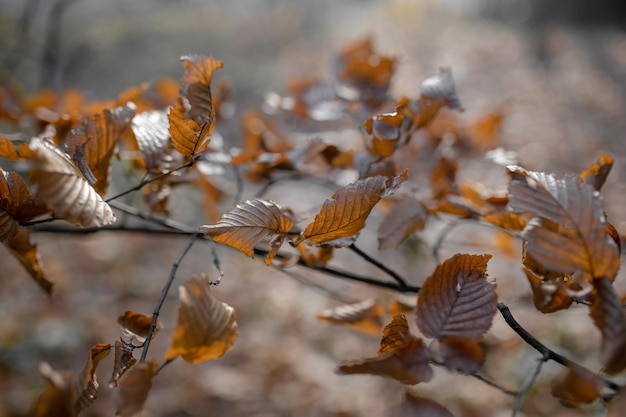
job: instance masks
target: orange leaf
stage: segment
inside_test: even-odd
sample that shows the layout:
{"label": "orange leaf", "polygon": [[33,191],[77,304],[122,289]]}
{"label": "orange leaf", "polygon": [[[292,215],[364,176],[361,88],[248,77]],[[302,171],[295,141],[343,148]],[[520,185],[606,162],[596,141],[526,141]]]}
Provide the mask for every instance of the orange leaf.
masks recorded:
{"label": "orange leaf", "polygon": [[556,277],[553,279],[544,280],[537,276],[530,268],[523,268],[524,271],[530,283],[533,294],[533,303],[538,310],[543,313],[550,313],[569,308],[573,301],[572,297],[568,295],[566,285],[564,281],[565,276]]}
{"label": "orange leaf", "polygon": [[228,305],[219,301],[210,294],[210,286],[208,282],[202,279],[192,278],[179,288],[180,307],[177,326],[172,338],[172,343],[165,355],[168,361],[180,355],[186,362],[197,363],[219,358],[232,348],[238,334],[235,313],[234,309]]}
{"label": "orange leaf", "polygon": [[188,115],[190,119],[195,121],[200,126],[207,124],[211,126],[210,130],[212,130],[215,119],[215,115],[213,107],[213,101],[210,87],[213,75],[216,70],[223,67],[223,62],[215,59],[211,56],[208,57],[200,55],[188,55],[181,57],[181,61],[186,70],[185,74],[182,80],[183,88],[183,94],[187,99],[190,105]]}
{"label": "orange leaf", "polygon": [[384,313],[384,309],[380,301],[373,299],[369,299],[354,304],[344,305],[323,311],[318,314],[317,318],[321,320],[339,324],[345,324],[357,329],[374,335],[378,335],[382,327],[381,317]]}
{"label": "orange leaf", "polygon": [[390,157],[394,152],[401,136],[401,131],[402,123],[404,118],[402,113],[395,111],[394,112],[375,115],[367,119],[363,125],[364,129],[371,139],[371,154],[384,158]]}
{"label": "orange leaf", "polygon": [[469,338],[479,338],[490,328],[493,317],[497,309],[497,297],[495,291],[495,283],[488,281],[486,275],[487,264],[492,255],[479,255],[457,254],[436,267],[433,275],[426,279],[419,293],[417,312],[417,324],[420,330],[426,337],[439,338],[446,336],[455,336]]}
{"label": "orange leaf", "polygon": [[332,246],[325,245],[321,245],[311,249],[315,249],[312,254],[310,250],[308,250],[312,248],[303,243],[297,244],[297,248],[300,254],[300,258],[307,266],[320,267],[324,267],[332,257],[334,249]]}
{"label": "orange leaf", "polygon": [[14,144],[8,137],[0,135],[0,157],[8,159],[12,161],[16,161],[20,158]]}
{"label": "orange leaf", "polygon": [[119,379],[127,370],[134,365],[137,361],[133,356],[133,348],[130,347],[118,340],[115,343],[115,355],[113,369],[111,378],[108,384],[110,388],[117,387]]}
{"label": "orange leaf", "polygon": [[464,374],[475,374],[484,364],[486,355],[483,346],[478,343],[478,341],[461,337],[451,336],[444,336],[439,339],[439,351],[445,367],[452,371]]}
{"label": "orange leaf", "polygon": [[378,354],[391,353],[397,353],[402,351],[411,341],[414,338],[410,331],[406,317],[404,314],[398,314],[393,316],[392,320],[384,329],[379,348]]}
{"label": "orange leaf", "polygon": [[505,212],[492,212],[480,217],[481,219],[489,223],[501,228],[514,231],[522,231],[527,224],[527,220],[525,216],[521,214],[517,213]]}
{"label": "orange leaf", "polygon": [[517,211],[529,211],[537,216],[530,221],[524,230],[522,235],[527,242],[527,251],[548,270],[565,273],[570,273],[579,270],[584,273],[587,280],[603,277],[614,278],[620,266],[619,253],[614,241],[607,235],[603,204],[602,199],[594,188],[582,182],[578,176],[570,175],[560,178],[553,174],[527,171],[518,167],[508,167],[512,178],[509,186],[510,204]]}
{"label": "orange leaf", "polygon": [[17,233],[19,226],[19,222],[31,220],[48,211],[45,206],[31,195],[29,190],[21,176],[13,171],[7,172],[0,169],[0,242],[3,242],[13,237]]}
{"label": "orange leaf", "polygon": [[47,385],[45,389],[35,402],[32,413],[33,417],[74,417],[78,415],[74,402],[74,395],[72,389],[73,375],[66,373],[62,373],[54,370],[49,364],[42,362],[39,366],[39,370]]}
{"label": "orange leaf", "polygon": [[429,213],[424,204],[414,198],[405,196],[396,200],[392,209],[382,221],[379,226],[378,231],[378,245],[380,250],[392,250],[397,248],[408,236],[417,231],[423,230]]}
{"label": "orange leaf", "polygon": [[475,145],[483,149],[492,149],[495,147],[498,134],[504,119],[504,113],[501,111],[493,111],[484,115],[474,122],[470,127],[470,138]]}
{"label": "orange leaf", "polygon": [[94,402],[97,397],[99,386],[95,372],[99,362],[109,354],[111,349],[111,344],[98,344],[91,347],[89,357],[78,378],[74,387],[75,408],[78,413],[87,408]]}
{"label": "orange leaf", "polygon": [[56,148],[51,142],[34,137],[31,141],[30,148],[37,153],[33,160],[33,166],[31,172],[31,178],[38,186],[38,195],[55,216],[82,227],[100,227],[115,222],[115,216],[110,207],[89,184],[73,164],[67,155]]}
{"label": "orange leaf", "polygon": [[394,410],[393,416],[396,417],[454,417],[454,415],[443,406],[431,399],[415,396],[409,393],[406,393],[404,402]]}
{"label": "orange leaf", "polygon": [[370,89],[375,88],[387,88],[393,75],[395,64],[395,59],[379,55],[375,52],[370,38],[368,38],[350,45],[342,50],[339,55],[341,67],[339,77],[350,84],[362,88]]}
{"label": "orange leaf", "polygon": [[263,240],[271,238],[270,242],[271,250],[266,257],[265,263],[269,264],[279,249],[286,235],[293,226],[292,216],[275,203],[270,201],[255,199],[241,203],[224,214],[217,224],[200,226],[198,230],[203,233],[210,236],[216,241],[230,246],[242,252],[248,256],[254,256],[254,246]]}
{"label": "orange leaf", "polygon": [[15,236],[5,243],[7,247],[13,255],[22,265],[39,286],[48,294],[52,293],[53,283],[47,279],[41,265],[41,260],[36,246],[30,242],[30,235],[26,228],[19,228],[17,233]]}
{"label": "orange leaf", "polygon": [[134,366],[120,378],[116,401],[117,406],[116,417],[135,417],[140,416],[152,385],[152,380],[157,369],[157,365],[156,361],[149,361],[147,362],[142,362]]}
{"label": "orange leaf", "polygon": [[313,222],[309,224],[298,240],[299,241],[305,240],[312,244],[326,244],[344,246],[351,244],[365,224],[367,218],[373,208],[380,199],[393,193],[403,182],[407,180],[409,175],[407,169],[399,175],[392,178],[381,176],[372,177],[361,180],[340,189],[334,193],[331,200],[326,200],[321,210],[316,216]]}
{"label": "orange leaf", "polygon": [[170,109],[168,114],[169,130],[174,148],[183,155],[188,156],[192,156],[204,150],[209,144],[213,128],[212,124],[207,123],[200,125],[192,119],[187,119],[183,113],[175,107]]}
{"label": "orange leaf", "polygon": [[[126,311],[123,315],[119,316],[117,320],[118,325],[122,328],[122,338],[129,339],[128,343],[133,344],[135,340],[140,344],[142,344],[147,336],[152,322],[152,316],[148,316],[134,311]],[[161,323],[157,321],[153,336],[162,328]]]}
{"label": "orange leaf", "polygon": [[602,380],[597,376],[591,373],[585,369],[574,364],[570,363],[566,369],[551,382],[551,391],[553,396],[557,398],[566,405],[570,406],[583,403],[591,403],[598,399],[600,395],[600,390],[603,385]]}
{"label": "orange leaf", "polygon": [[590,185],[595,189],[599,191],[605,182],[609,174],[614,163],[614,159],[608,154],[602,154],[595,163],[584,170],[580,173],[580,177],[583,182]]}
{"label": "orange leaf", "polygon": [[600,355],[604,367],[604,371],[610,374],[616,374],[626,368],[626,317],[623,310],[621,301],[614,289],[610,280],[607,277],[594,280],[594,296],[590,310],[590,314],[595,324],[601,332],[602,336],[602,343]]}

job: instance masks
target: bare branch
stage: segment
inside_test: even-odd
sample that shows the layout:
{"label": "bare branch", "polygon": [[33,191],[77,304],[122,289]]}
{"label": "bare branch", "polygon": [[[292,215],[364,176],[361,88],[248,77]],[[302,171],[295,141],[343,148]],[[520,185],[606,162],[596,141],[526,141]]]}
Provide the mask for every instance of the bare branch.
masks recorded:
{"label": "bare branch", "polygon": [[365,260],[375,266],[379,269],[386,273],[390,276],[403,288],[408,286],[407,282],[398,274],[394,271],[389,268],[381,262],[371,257],[353,244],[348,247]]}

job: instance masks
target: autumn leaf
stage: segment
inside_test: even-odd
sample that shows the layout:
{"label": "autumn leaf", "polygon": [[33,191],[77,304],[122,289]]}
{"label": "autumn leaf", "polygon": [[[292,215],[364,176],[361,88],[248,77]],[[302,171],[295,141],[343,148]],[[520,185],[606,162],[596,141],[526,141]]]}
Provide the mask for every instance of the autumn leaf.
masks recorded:
{"label": "autumn leaf", "polygon": [[488,281],[486,275],[487,263],[492,255],[479,255],[457,254],[436,267],[435,271],[424,283],[419,293],[416,319],[419,329],[426,337],[435,338],[440,338],[444,336],[454,336],[468,338],[479,338],[490,328],[492,320],[497,309],[497,297],[495,291],[495,283]]}
{"label": "autumn leaf", "polygon": [[401,132],[402,123],[404,118],[402,113],[396,111],[389,113],[384,113],[375,115],[369,118],[364,122],[363,127],[365,131],[371,138],[371,151],[373,155],[383,158],[390,157],[394,152],[401,136]]}
{"label": "autumn leaf", "polygon": [[377,54],[374,49],[371,38],[367,38],[354,43],[344,48],[339,54],[340,68],[339,77],[343,80],[350,84],[361,88],[368,89],[377,88],[386,89],[389,84],[395,68],[395,59]]}
{"label": "autumn leaf", "polygon": [[167,111],[161,110],[153,110],[137,114],[131,121],[131,127],[136,139],[137,144],[142,155],[148,172],[156,170],[159,165],[160,159],[164,153],[164,150],[170,139],[169,126],[167,115]]}
{"label": "autumn leaf", "polygon": [[613,288],[612,284],[610,279],[604,277],[593,281],[594,289],[594,297],[590,309],[590,314],[596,326],[601,331],[602,337],[602,344],[600,352],[600,357],[601,361],[604,366],[604,371],[610,374],[615,374],[620,372],[626,368],[626,317],[623,310],[621,301]]}
{"label": "autumn leaf", "polygon": [[213,75],[216,70],[223,67],[223,62],[215,59],[211,56],[207,57],[202,55],[186,55],[181,57],[181,61],[186,71],[182,81],[183,89],[182,93],[191,105],[188,114],[190,119],[194,121],[200,126],[207,124],[213,125],[215,120],[212,95],[210,87]]}
{"label": "autumn leaf", "polygon": [[523,214],[508,212],[492,212],[480,217],[481,219],[491,224],[500,228],[517,232],[522,231],[526,227],[527,223],[527,218]]}
{"label": "autumn leaf", "polygon": [[99,362],[107,356],[111,350],[111,344],[98,344],[91,347],[87,362],[84,366],[74,386],[75,408],[78,413],[87,408],[94,402],[97,397],[99,386],[95,372]]}
{"label": "autumn leaf", "polygon": [[382,303],[375,299],[369,299],[356,303],[347,305],[343,305],[330,309],[325,310],[319,313],[317,318],[321,320],[337,324],[344,324],[357,329],[374,335],[378,335],[382,327],[382,323],[381,318],[384,313],[384,309]]}
{"label": "autumn leaf", "polygon": [[328,261],[332,258],[334,250],[333,246],[326,245],[322,245],[315,247],[311,247],[303,243],[297,244],[297,248],[300,254],[300,258],[307,266],[316,267],[322,267],[326,265]]}
{"label": "autumn leaf", "polygon": [[209,144],[213,126],[207,123],[203,125],[198,125],[193,119],[187,119],[183,113],[176,108],[171,108],[168,113],[169,131],[174,148],[183,155],[188,156],[192,156],[204,150]]}
{"label": "autumn leaf", "polygon": [[215,225],[208,225],[200,226],[198,230],[211,237],[216,241],[230,246],[242,252],[248,256],[254,256],[254,248],[260,241],[270,239],[271,249],[265,259],[265,263],[269,265],[283,242],[287,234],[293,228],[293,221],[291,215],[274,202],[258,199],[246,201],[227,211]]}
{"label": "autumn leaf", "polygon": [[115,222],[115,216],[110,207],[89,184],[73,164],[67,155],[60,151],[50,142],[44,139],[33,138],[30,145],[31,149],[37,153],[33,160],[31,178],[38,185],[37,195],[53,213],[55,217],[61,218],[80,227],[100,227]]}
{"label": "autumn leaf", "polygon": [[136,110],[136,105],[131,102],[124,105],[102,111],[82,120],[81,125],[70,132],[67,144],[68,153],[76,163],[85,177],[89,178],[86,172],[93,175],[93,187],[101,197],[105,194],[109,184],[110,168],[111,162],[116,146],[120,139],[123,132],[129,124]]}
{"label": "autumn leaf", "polygon": [[484,364],[486,355],[484,347],[476,340],[462,337],[450,336],[439,337],[439,352],[443,361],[444,366],[451,371],[469,375],[477,372]]}
{"label": "autumn leaf", "polygon": [[378,245],[380,250],[391,250],[395,249],[409,236],[413,233],[424,229],[429,212],[423,203],[411,197],[404,196],[394,201],[393,209],[385,216],[380,224],[378,230]]}
{"label": "autumn leaf", "polygon": [[406,393],[404,402],[399,406],[394,409],[392,417],[455,417],[452,413],[443,406],[432,399],[416,396],[409,393]]}
{"label": "autumn leaf", "polygon": [[172,337],[172,343],[166,353],[166,360],[171,360],[178,356],[191,363],[198,363],[219,358],[232,348],[238,335],[235,313],[234,309],[228,305],[219,301],[210,294],[210,284],[204,279],[192,278],[179,288],[180,307],[177,326]]}
{"label": "autumn leaf", "polygon": [[20,158],[14,144],[8,137],[0,135],[0,157],[5,158],[12,161],[16,161]]}
{"label": "autumn leaf", "polygon": [[378,354],[391,353],[396,353],[401,352],[414,337],[411,333],[405,314],[395,314],[393,317],[391,322],[384,328],[379,349]]}
{"label": "autumn leaf", "polygon": [[420,93],[421,97],[436,101],[440,101],[450,108],[455,109],[464,110],[457,94],[452,72],[450,68],[442,68],[438,74],[423,81],[420,85]]}
{"label": "autumn leaf", "polygon": [[[152,316],[148,316],[134,311],[126,311],[123,315],[118,316],[117,323],[122,329],[122,337],[125,339],[130,339],[128,343],[132,344],[136,341],[140,344],[144,343],[145,340],[148,335],[152,322]],[[162,326],[157,320],[157,324],[154,330],[153,337],[160,330]]]}
{"label": "autumn leaf", "polygon": [[581,172],[580,177],[583,182],[592,186],[596,190],[600,190],[605,182],[609,174],[614,163],[614,159],[608,154],[602,154],[595,163],[590,166]]}
{"label": "autumn leaf", "polygon": [[128,346],[117,339],[114,346],[115,354],[112,375],[108,384],[110,388],[117,387],[120,377],[137,362],[133,355],[133,348]]}
{"label": "autumn leaf", "polygon": [[565,273],[570,273],[580,269],[588,280],[603,277],[614,278],[620,265],[619,253],[615,244],[607,234],[602,198],[592,186],[583,183],[578,176],[570,175],[560,178],[553,174],[527,171],[519,167],[512,166],[509,170],[512,179],[509,186],[510,204],[516,212],[527,211],[534,213],[536,217],[530,220],[522,234],[527,243],[527,251],[548,270]]}
{"label": "autumn leaf", "polygon": [[46,383],[46,388],[37,399],[32,409],[32,415],[35,417],[76,417],[78,413],[74,403],[74,395],[72,387],[73,376],[68,373],[64,373],[54,370],[49,364],[42,362],[39,366],[40,373]]}
{"label": "autumn leaf", "polygon": [[17,234],[5,243],[7,247],[12,254],[22,265],[39,286],[48,294],[52,294],[53,283],[48,280],[42,267],[42,263],[36,245],[32,244],[30,240],[30,235],[26,228],[19,228]]}
{"label": "autumn leaf", "polygon": [[18,173],[11,171],[4,171],[0,167],[0,242],[4,242],[10,239],[17,234],[20,222],[28,221],[49,211],[42,203],[32,196],[26,184],[22,178]]}
{"label": "autumn leaf", "polygon": [[146,400],[152,386],[152,381],[158,366],[156,361],[149,361],[139,363],[134,366],[120,378],[117,394],[116,402],[117,406],[116,417],[135,417],[140,416]]}
{"label": "autumn leaf", "polygon": [[591,373],[585,369],[573,363],[569,363],[567,367],[555,378],[551,381],[551,391],[553,396],[557,398],[566,405],[571,406],[583,403],[591,403],[597,400],[600,396],[600,391],[603,386],[602,380],[597,376]]}
{"label": "autumn leaf", "polygon": [[555,277],[553,279],[545,280],[535,274],[535,272],[528,268],[523,269],[529,281],[533,294],[533,302],[538,311],[545,313],[550,313],[569,308],[573,301],[572,297],[568,293],[565,281],[565,276]]}
{"label": "autumn leaf", "polygon": [[350,243],[364,226],[367,218],[373,208],[380,199],[393,193],[401,184],[407,180],[409,175],[407,169],[398,176],[391,178],[382,176],[370,177],[341,188],[334,193],[331,200],[326,200],[321,210],[315,217],[314,221],[308,225],[296,243],[303,240],[315,245],[324,244],[344,246]]}

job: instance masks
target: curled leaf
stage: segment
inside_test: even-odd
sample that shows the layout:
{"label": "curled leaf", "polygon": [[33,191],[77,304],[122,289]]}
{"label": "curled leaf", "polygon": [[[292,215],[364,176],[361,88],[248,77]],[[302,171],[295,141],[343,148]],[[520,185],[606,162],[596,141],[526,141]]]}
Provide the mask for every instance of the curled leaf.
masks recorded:
{"label": "curled leaf", "polygon": [[543,313],[550,313],[569,308],[573,301],[572,297],[568,293],[565,279],[567,279],[565,275],[556,276],[544,280],[540,276],[536,275],[534,271],[529,268],[523,268],[524,271],[530,283],[533,294],[533,303],[538,310]]}
{"label": "curled leaf", "polygon": [[189,114],[189,118],[194,121],[200,126],[207,124],[211,125],[211,130],[215,120],[212,95],[210,87],[213,75],[216,70],[223,67],[223,62],[215,59],[211,56],[207,57],[202,55],[186,55],[181,57],[181,61],[186,71],[182,80],[183,90],[182,92],[190,104]]}
{"label": "curled leaf", "polygon": [[254,199],[240,204],[226,212],[216,224],[200,226],[198,230],[211,237],[216,241],[230,246],[242,252],[248,256],[254,256],[254,246],[263,240],[270,239],[271,250],[266,257],[265,261],[268,265],[282,244],[287,234],[293,226],[293,221],[290,214],[274,202],[258,199]]}
{"label": "curled leaf", "polygon": [[75,407],[78,414],[91,405],[97,397],[99,386],[95,372],[99,362],[109,354],[111,350],[111,345],[107,344],[98,344],[91,347],[88,359],[81,372],[74,387]]}
{"label": "curled leaf", "polygon": [[19,222],[30,220],[48,211],[44,205],[32,196],[26,184],[22,178],[18,173],[11,171],[8,172],[0,169],[0,243],[10,239],[17,234],[19,226]]}
{"label": "curled leaf", "polygon": [[110,388],[117,387],[120,377],[137,362],[133,355],[133,348],[132,348],[118,340],[115,341],[114,350],[115,351],[113,369],[111,378],[108,384]]}
{"label": "curled leaf", "polygon": [[442,68],[438,74],[423,81],[420,85],[420,93],[422,97],[427,98],[431,100],[440,101],[452,109],[458,109],[462,110],[463,108],[457,94],[452,72],[450,68]]}
{"label": "curled leaf", "polygon": [[436,267],[435,271],[424,283],[419,294],[416,319],[419,329],[426,337],[435,338],[440,338],[444,336],[454,336],[468,338],[479,338],[490,328],[492,320],[497,309],[497,297],[495,291],[495,283],[488,281],[486,276],[487,264],[492,255],[479,255],[457,254]]}
{"label": "curled leaf", "polygon": [[621,301],[613,288],[611,281],[607,277],[594,280],[594,296],[590,310],[590,314],[595,324],[601,332],[602,336],[602,344],[600,354],[601,360],[604,366],[604,371],[610,374],[615,374],[626,369],[626,316],[623,310]]}
{"label": "curled leaf", "polygon": [[609,174],[614,163],[614,159],[608,154],[602,154],[597,160],[596,162],[581,172],[580,177],[583,182],[592,186],[596,190],[600,190],[605,182]]}
{"label": "curled leaf", "polygon": [[198,363],[221,357],[233,346],[238,334],[235,312],[232,307],[219,301],[210,294],[210,285],[206,280],[194,278],[187,281],[184,285],[179,287],[180,306],[177,326],[172,337],[172,343],[166,353],[166,360],[170,360],[178,356],[191,363]]}
{"label": "curled leaf", "polygon": [[67,155],[56,148],[51,142],[37,138],[33,138],[29,146],[36,154],[33,160],[33,166],[31,172],[31,177],[38,187],[37,193],[40,198],[56,217],[64,219],[78,226],[85,227],[100,227],[115,222],[115,216],[110,207],[89,184],[73,164]]}
{"label": "curled leaf", "polygon": [[318,314],[317,318],[321,320],[339,324],[345,324],[355,328],[374,335],[378,335],[382,327],[381,317],[384,313],[384,309],[380,301],[373,299],[368,299],[354,304],[344,305],[323,311]]}
{"label": "curled leaf", "polygon": [[[118,325],[122,328],[122,338],[127,339],[129,344],[134,344],[135,341],[141,344],[145,341],[152,323],[152,316],[148,316],[134,311],[126,311],[123,315],[119,316],[117,320]],[[161,323],[157,321],[153,336],[162,328]]]}

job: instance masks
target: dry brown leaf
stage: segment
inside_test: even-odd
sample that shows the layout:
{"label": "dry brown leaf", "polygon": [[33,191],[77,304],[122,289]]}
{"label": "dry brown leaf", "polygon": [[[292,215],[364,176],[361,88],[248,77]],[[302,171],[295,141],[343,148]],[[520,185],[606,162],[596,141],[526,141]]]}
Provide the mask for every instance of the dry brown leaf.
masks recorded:
{"label": "dry brown leaf", "polygon": [[115,216],[110,207],[90,185],[72,163],[68,156],[56,148],[51,142],[37,138],[32,138],[30,148],[36,152],[31,172],[31,178],[38,185],[37,195],[53,213],[57,217],[81,227],[100,227],[115,222]]}
{"label": "dry brown leaf", "polygon": [[26,184],[22,178],[18,173],[11,171],[8,172],[0,169],[0,242],[6,241],[12,238],[17,233],[20,221],[28,221],[49,211],[43,204],[32,196]]}
{"label": "dry brown leaf", "polygon": [[207,124],[211,125],[211,130],[215,120],[215,115],[212,95],[210,87],[213,75],[216,70],[223,67],[223,62],[215,59],[211,56],[207,57],[202,55],[187,55],[180,58],[186,71],[182,81],[183,89],[182,93],[188,101],[190,106],[188,113],[189,118],[194,121],[200,126]]}
{"label": "dry brown leaf", "polygon": [[592,186],[596,190],[600,190],[605,182],[609,174],[614,163],[614,159],[608,154],[602,154],[595,163],[584,170],[580,173],[580,177],[583,182]]}
{"label": "dry brown leaf", "polygon": [[508,212],[492,212],[480,217],[481,219],[500,228],[515,231],[522,231],[527,223],[527,218],[523,214]]}
{"label": "dry brown leaf", "polygon": [[233,308],[226,304],[219,301],[210,294],[210,285],[205,279],[192,278],[179,288],[180,307],[177,326],[172,337],[172,343],[165,355],[167,361],[179,356],[189,363],[197,363],[219,358],[232,348],[238,335],[235,312]]}
{"label": "dry brown leaf", "polygon": [[153,110],[137,114],[131,121],[131,127],[135,137],[139,149],[143,157],[148,172],[158,171],[160,160],[164,153],[166,145],[169,143],[170,137],[167,111],[163,110]]}
{"label": "dry brown leaf", "polygon": [[321,267],[325,266],[332,257],[334,250],[332,246],[325,245],[321,245],[317,247],[311,248],[307,245],[303,243],[297,244],[297,248],[300,254],[300,259],[308,266],[317,267]]}
{"label": "dry brown leaf", "polygon": [[385,89],[388,87],[395,68],[395,59],[377,54],[374,50],[371,38],[367,38],[354,43],[346,47],[339,53],[340,67],[339,78],[349,84],[364,89]]}
{"label": "dry brown leaf", "polygon": [[573,301],[572,297],[568,295],[567,289],[564,276],[556,277],[553,279],[544,280],[528,268],[523,268],[524,271],[530,283],[533,294],[533,302],[538,311],[545,313],[550,313],[569,308]]}
{"label": "dry brown leaf", "polygon": [[49,364],[42,362],[39,366],[39,371],[46,383],[46,388],[37,399],[32,409],[32,417],[74,417],[78,415],[74,402],[74,394],[72,389],[73,375],[66,373],[62,373],[54,370]]}
{"label": "dry brown leaf", "polygon": [[248,256],[254,256],[254,246],[263,240],[270,239],[271,249],[265,259],[265,263],[269,264],[282,244],[287,234],[293,226],[293,220],[289,213],[273,202],[259,199],[245,201],[231,209],[224,214],[217,224],[200,226],[198,230],[203,233],[210,236],[216,241],[230,246],[242,252]]}
{"label": "dry brown leaf", "polygon": [[409,236],[413,233],[424,229],[429,212],[423,203],[411,197],[403,196],[395,201],[392,209],[381,222],[378,229],[378,246],[380,250],[394,250]]}
{"label": "dry brown leaf", "polygon": [[457,194],[459,193],[456,181],[456,175],[458,168],[456,160],[448,158],[442,157],[438,159],[433,168],[430,177],[430,186],[432,197],[432,199],[437,200],[452,194]]}
{"label": "dry brown leaf", "polygon": [[[148,316],[134,311],[126,311],[123,315],[118,316],[117,323],[122,329],[122,338],[128,341],[129,344],[135,344],[134,342],[140,344],[144,343],[150,329],[152,321],[152,316]],[[153,336],[160,330],[162,326],[160,322],[157,321]]]}
{"label": "dry brown leaf", "polygon": [[16,161],[20,158],[14,144],[8,137],[0,135],[0,157],[8,159],[12,161]]}
{"label": "dry brown leaf", "polygon": [[574,364],[570,363],[559,375],[552,380],[551,385],[551,391],[553,396],[557,398],[566,405],[571,406],[583,403],[591,403],[597,400],[600,395],[600,391],[604,384],[598,376],[591,373],[585,369]]}
{"label": "dry brown leaf", "polygon": [[467,338],[479,338],[490,328],[494,314],[497,310],[497,298],[495,290],[495,283],[488,281],[486,276],[487,264],[492,255],[479,255],[457,254],[436,267],[435,271],[424,283],[419,293],[416,319],[419,329],[426,337],[435,338],[440,338],[444,336],[455,336]]}
{"label": "dry brown leaf", "polygon": [[352,243],[355,237],[365,225],[366,220],[373,208],[380,199],[391,194],[404,182],[408,179],[409,175],[407,169],[399,175],[392,178],[381,176],[372,177],[361,180],[340,189],[334,193],[331,200],[326,200],[321,210],[316,216],[313,222],[308,225],[300,237],[299,241],[305,240],[313,245],[326,244],[331,245],[346,246]]}
{"label": "dry brown leaf", "polygon": [[594,280],[594,296],[590,310],[590,314],[595,324],[601,332],[602,336],[602,344],[600,354],[601,361],[604,366],[604,371],[610,374],[615,374],[620,372],[626,368],[626,317],[623,310],[621,301],[614,289],[610,280],[607,277]]}
{"label": "dry brown leaf", "polygon": [[384,308],[381,302],[375,299],[368,299],[357,303],[347,305],[343,305],[330,309],[325,310],[319,313],[317,317],[318,319],[338,324],[344,324],[367,333],[375,335],[379,334],[382,327],[382,317],[384,313]]}
{"label": "dry brown leaf", "polygon": [[45,275],[40,257],[36,246],[30,242],[30,235],[26,228],[19,228],[17,234],[5,243],[9,250],[22,265],[39,286],[48,294],[52,293],[53,283],[48,280]]}
{"label": "dry brown leaf", "polygon": [[389,157],[393,154],[400,139],[402,133],[401,129],[404,117],[402,113],[396,111],[389,113],[377,114],[367,119],[363,124],[363,128],[369,136],[371,140],[370,146],[370,150],[373,155],[383,158]]}
{"label": "dry brown leaf", "polygon": [[564,273],[571,273],[579,269],[588,281],[602,277],[614,278],[620,266],[619,252],[615,243],[607,234],[602,198],[592,186],[583,183],[578,176],[568,175],[561,179],[553,174],[526,171],[522,168],[513,166],[508,168],[512,179],[509,186],[510,205],[517,211],[528,211],[537,215],[527,225],[522,235],[527,242],[527,249],[530,255],[549,270]]}
{"label": "dry brown leaf", "polygon": [[486,354],[484,347],[476,340],[452,336],[447,336],[439,338],[439,352],[443,360],[443,365],[451,371],[469,375],[478,372],[485,362]]}
{"label": "dry brown leaf", "polygon": [[414,338],[410,331],[406,317],[404,314],[395,314],[390,322],[384,329],[379,349],[378,354],[391,353],[397,353],[402,351],[411,341]]}
{"label": "dry brown leaf", "polygon": [[207,148],[210,142],[210,136],[213,130],[213,125],[208,123],[200,125],[192,119],[187,119],[183,113],[175,107],[170,109],[167,116],[169,124],[169,131],[174,148],[183,155],[188,156],[193,156]]}
{"label": "dry brown leaf", "polygon": [[482,116],[470,126],[470,138],[474,145],[483,149],[493,149],[496,145],[498,136],[504,117],[504,111],[495,110],[497,111],[492,111]]}
{"label": "dry brown leaf", "polygon": [[87,408],[96,400],[99,386],[95,372],[99,362],[107,356],[111,350],[111,344],[98,344],[91,347],[88,359],[75,383],[74,388],[75,407],[78,414]]}
{"label": "dry brown leaf", "polygon": [[454,417],[454,415],[443,406],[431,399],[415,396],[409,393],[406,393],[405,400],[402,404],[394,409],[392,417]]}
{"label": "dry brown leaf", "polygon": [[116,401],[117,406],[116,417],[140,417],[146,400],[152,386],[152,380],[158,367],[157,361],[149,361],[139,363],[134,366],[120,378]]}
{"label": "dry brown leaf", "polygon": [[115,341],[115,355],[113,369],[111,378],[108,384],[110,388],[117,387],[119,380],[124,373],[134,365],[137,361],[133,355],[133,348],[130,347],[118,340],[119,341]]}

